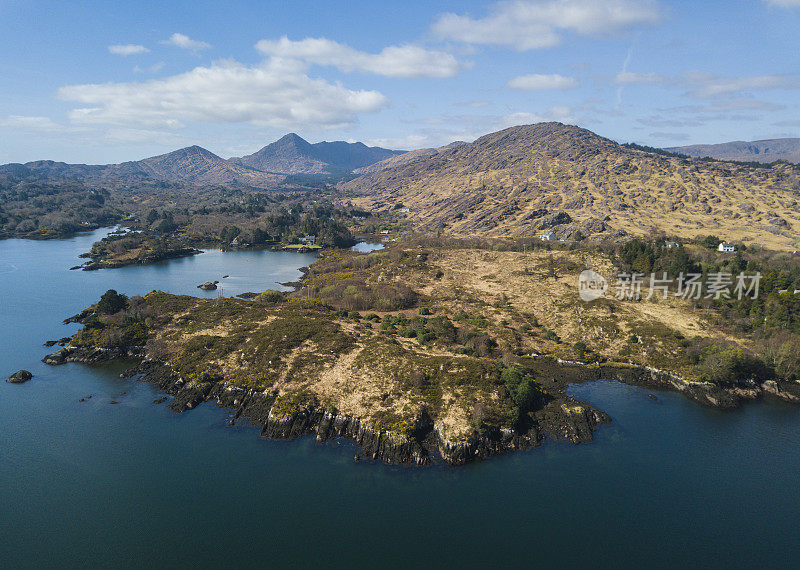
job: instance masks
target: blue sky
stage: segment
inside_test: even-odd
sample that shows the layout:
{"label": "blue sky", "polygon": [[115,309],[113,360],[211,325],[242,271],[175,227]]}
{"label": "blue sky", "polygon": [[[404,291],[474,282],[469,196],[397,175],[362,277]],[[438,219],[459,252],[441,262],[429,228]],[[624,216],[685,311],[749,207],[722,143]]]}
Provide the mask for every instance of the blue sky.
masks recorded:
{"label": "blue sky", "polygon": [[197,143],[225,157],[250,153],[292,130],[310,141],[347,140],[407,149],[466,140],[515,124],[555,120],[582,126],[612,139],[660,146],[800,136],[800,0],[738,0],[695,2],[656,0],[566,0],[350,2],[46,2],[5,0],[0,3],[0,163],[47,159],[92,163],[130,161]]}

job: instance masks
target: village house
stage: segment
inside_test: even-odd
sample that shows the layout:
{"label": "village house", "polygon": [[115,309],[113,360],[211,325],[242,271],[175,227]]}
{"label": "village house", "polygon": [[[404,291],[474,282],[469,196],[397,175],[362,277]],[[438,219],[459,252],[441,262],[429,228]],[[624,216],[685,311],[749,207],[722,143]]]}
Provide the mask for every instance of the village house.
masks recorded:
{"label": "village house", "polygon": [[314,244],[316,239],[316,235],[305,235],[298,240],[302,243],[310,244]]}
{"label": "village house", "polygon": [[553,231],[547,231],[540,236],[540,240],[545,241],[552,241],[557,239],[556,233]]}
{"label": "village house", "polygon": [[732,244],[724,241],[720,243],[718,247],[718,251],[722,252],[729,253],[735,252],[735,246]]}

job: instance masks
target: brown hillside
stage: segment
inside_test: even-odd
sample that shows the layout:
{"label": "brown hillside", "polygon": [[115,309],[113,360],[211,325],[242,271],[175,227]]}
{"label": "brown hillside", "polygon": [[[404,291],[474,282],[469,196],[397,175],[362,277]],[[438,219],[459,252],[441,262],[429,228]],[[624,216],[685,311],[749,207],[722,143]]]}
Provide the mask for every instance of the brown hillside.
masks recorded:
{"label": "brown hillside", "polygon": [[682,237],[704,236],[713,233],[725,239],[759,243],[783,249],[796,249],[800,233],[800,172],[788,165],[760,168],[683,159],[630,149],[581,128],[555,123],[542,123],[515,127],[483,136],[472,143],[439,149],[435,154],[377,172],[367,173],[343,185],[364,208],[389,209],[400,203],[409,208],[408,218],[422,230],[442,230],[461,235],[533,235],[558,222],[569,221],[567,213],[586,234],[618,228],[640,236],[659,230]]}

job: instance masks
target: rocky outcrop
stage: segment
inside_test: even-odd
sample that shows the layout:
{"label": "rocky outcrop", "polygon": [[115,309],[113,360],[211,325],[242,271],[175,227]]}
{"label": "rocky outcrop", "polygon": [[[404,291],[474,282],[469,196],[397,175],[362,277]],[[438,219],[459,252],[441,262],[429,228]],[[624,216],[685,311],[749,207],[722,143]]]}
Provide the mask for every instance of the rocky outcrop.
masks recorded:
{"label": "rocky outcrop", "polygon": [[45,364],[54,365],[58,365],[70,362],[75,362],[89,364],[93,364],[123,358],[135,358],[140,357],[143,353],[143,347],[115,348],[82,347],[67,346],[55,352],[47,355],[42,360]]}
{"label": "rocky outcrop", "polygon": [[217,283],[219,282],[206,282],[196,287],[202,290],[209,291],[216,290],[217,288]]}
{"label": "rocky outcrop", "polygon": [[11,383],[17,384],[21,384],[29,381],[33,377],[32,373],[28,371],[23,369],[16,372],[7,378],[6,382]]}

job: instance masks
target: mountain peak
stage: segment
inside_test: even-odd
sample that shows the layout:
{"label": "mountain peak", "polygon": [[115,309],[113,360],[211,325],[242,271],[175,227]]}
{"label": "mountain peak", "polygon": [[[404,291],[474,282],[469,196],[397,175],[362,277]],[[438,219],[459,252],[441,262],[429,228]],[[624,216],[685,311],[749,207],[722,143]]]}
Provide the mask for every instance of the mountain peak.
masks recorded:
{"label": "mountain peak", "polygon": [[232,162],[262,171],[290,174],[343,174],[401,153],[400,152],[376,147],[369,147],[361,143],[349,143],[342,141],[310,143],[295,133],[289,133],[253,154],[239,158],[231,158]]}

